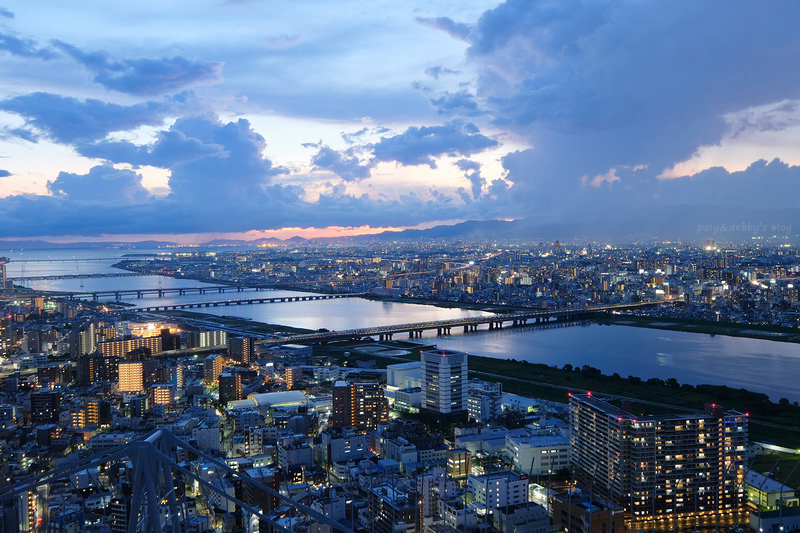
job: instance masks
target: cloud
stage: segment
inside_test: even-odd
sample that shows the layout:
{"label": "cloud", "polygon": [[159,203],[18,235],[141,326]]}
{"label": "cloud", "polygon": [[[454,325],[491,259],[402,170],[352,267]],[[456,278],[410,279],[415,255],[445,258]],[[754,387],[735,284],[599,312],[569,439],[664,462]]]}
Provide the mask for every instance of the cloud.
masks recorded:
{"label": "cloud", "polygon": [[12,175],[10,171],[0,169],[0,178],[4,177],[8,177]]}
{"label": "cloud", "polygon": [[[143,125],[159,125],[174,106],[167,103],[150,102],[126,106],[89,99],[82,101],[49,93],[37,92],[0,101],[0,109],[14,113],[23,117],[27,128],[34,128],[56,142],[69,143],[102,139],[112,132],[130,130]],[[29,130],[20,130],[16,135],[29,140],[36,135]]]}
{"label": "cloud", "polygon": [[464,90],[453,92],[446,91],[439,99],[431,99],[430,103],[437,108],[437,112],[441,115],[447,115],[458,114],[462,116],[468,116],[472,117],[482,114],[474,95]]}
{"label": "cloud", "polygon": [[441,66],[433,66],[425,69],[425,74],[428,75],[437,80],[442,76],[447,75],[451,75],[458,74],[459,71],[452,70],[445,68]]}
{"label": "cloud", "polygon": [[[791,21],[800,16],[800,5],[772,1],[757,4],[736,0],[723,11],[713,4],[687,3],[676,5],[636,1],[566,0],[559,2],[508,0],[482,14],[472,25],[460,25],[447,18],[417,20],[470,43],[465,59],[480,72],[475,91],[447,93],[430,101],[442,115],[467,118],[480,109],[495,126],[503,126],[518,139],[526,140],[532,148],[509,153],[502,161],[507,173],[502,183],[490,183],[489,190],[510,186],[510,216],[542,215],[568,211],[574,204],[593,211],[601,200],[616,206],[624,199],[646,206],[664,200],[658,196],[665,186],[658,183],[659,173],[692,156],[700,146],[712,146],[741,130],[777,131],[797,125],[786,117],[794,114],[796,94],[800,94],[800,71],[794,67],[794,58],[800,50],[800,33]],[[748,114],[747,109],[773,106],[775,113]],[[712,174],[699,174],[698,180],[713,183]],[[674,190],[690,189],[685,182]]]}
{"label": "cloud", "polygon": [[272,161],[263,156],[266,145],[265,139],[251,128],[249,121],[244,119],[223,123],[212,117],[186,117],[178,120],[172,129],[183,134],[186,138],[195,139],[205,146],[213,146],[221,148],[222,152],[212,152],[203,157],[184,161],[173,166],[169,185],[175,197],[195,201],[221,201],[225,199],[238,199],[243,202],[261,196],[264,187],[271,182],[271,177],[288,172],[286,168],[273,165]]}
{"label": "cloud", "polygon": [[605,174],[596,176],[590,180],[589,180],[588,176],[583,176],[581,179],[581,183],[584,185],[588,185],[597,188],[604,184],[612,185],[614,182],[618,182],[620,179],[616,173],[617,169],[612,168]]}
{"label": "cloud", "polygon": [[333,172],[346,181],[356,181],[369,177],[371,169],[374,165],[369,163],[363,164],[360,162],[359,158],[355,156],[351,148],[342,152],[334,150],[328,146],[319,146],[318,152],[313,156],[311,161],[316,169],[327,170]]}
{"label": "cloud", "polygon": [[0,51],[5,51],[13,55],[26,58],[35,58],[49,60],[56,58],[59,54],[51,49],[38,47],[36,42],[29,39],[23,39],[7,34],[0,34]]}
{"label": "cloud", "polygon": [[55,180],[47,182],[47,189],[53,196],[71,200],[77,199],[86,204],[98,203],[104,205],[137,204],[147,201],[150,196],[149,192],[142,185],[142,176],[130,170],[117,169],[109,165],[94,166],[86,175],[61,172]]}
{"label": "cloud", "polygon": [[0,8],[0,16],[7,18],[13,19],[15,17],[14,13],[5,8],[1,7]]}
{"label": "cloud", "polygon": [[460,156],[467,156],[497,146],[498,142],[479,133],[477,127],[472,123],[463,124],[453,122],[440,126],[434,126],[410,127],[401,134],[383,138],[372,147],[374,160],[386,162],[394,161],[406,166],[427,165],[432,168],[437,168],[434,158],[444,155],[455,157]]}
{"label": "cloud", "polygon": [[265,44],[268,48],[275,49],[287,49],[301,42],[301,38],[299,35],[295,35],[281,34],[283,35],[269,37],[265,40]]}
{"label": "cloud", "polygon": [[86,52],[71,44],[56,39],[53,44],[76,60],[95,74],[94,81],[109,89],[133,95],[154,95],[179,91],[187,87],[203,83],[212,83],[219,80],[223,63],[193,60],[180,56],[154,58],[143,58],[116,60],[104,52]]}
{"label": "cloud", "polygon": [[423,25],[446,32],[453,37],[463,40],[467,40],[472,29],[471,25],[463,23],[458,23],[447,17],[429,18],[423,18],[419,17],[414,20]]}
{"label": "cloud", "polygon": [[472,198],[476,200],[480,198],[482,190],[486,183],[486,180],[481,176],[480,171],[481,166],[480,163],[464,159],[456,161],[456,166],[464,172],[464,177],[471,183],[471,188]]}
{"label": "cloud", "polygon": [[145,165],[168,169],[172,168],[179,164],[207,157],[227,158],[229,155],[221,145],[214,143],[206,144],[198,139],[187,136],[173,126],[170,130],[158,132],[157,139],[152,145],[144,146],[125,141],[116,142],[112,141],[107,141],[95,143],[83,143],[76,147],[79,153],[86,157],[104,159],[113,163],[126,163],[136,167]]}
{"label": "cloud", "polygon": [[365,127],[353,133],[342,133],[341,136],[344,141],[349,144],[355,144],[358,140],[358,139],[362,137],[368,133],[368,128]]}

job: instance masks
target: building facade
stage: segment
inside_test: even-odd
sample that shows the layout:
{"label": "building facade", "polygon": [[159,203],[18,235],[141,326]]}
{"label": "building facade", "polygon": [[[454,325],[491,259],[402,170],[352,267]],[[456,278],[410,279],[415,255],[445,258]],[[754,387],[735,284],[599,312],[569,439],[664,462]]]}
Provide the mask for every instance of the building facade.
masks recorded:
{"label": "building facade", "polygon": [[388,416],[388,401],[384,396],[384,392],[378,383],[368,382],[362,383],[343,381],[334,382],[332,394],[332,414],[330,426],[335,427],[346,427],[351,426],[360,431],[376,429],[378,424],[386,423]]}
{"label": "building facade", "polygon": [[707,405],[705,411],[697,413],[638,417],[589,394],[571,396],[571,459],[576,479],[600,497],[606,498],[626,509],[639,529],[659,521],[671,530],[673,519],[687,519],[698,515],[720,517],[737,515],[743,511],[746,501],[743,485],[748,437],[746,415],[735,411],[726,411],[718,405]]}
{"label": "building facade", "polygon": [[468,394],[467,381],[467,373],[468,357],[466,353],[437,350],[421,352],[422,386],[422,402],[421,411],[429,417],[438,419],[442,423],[446,423],[464,420],[467,416],[467,398]]}

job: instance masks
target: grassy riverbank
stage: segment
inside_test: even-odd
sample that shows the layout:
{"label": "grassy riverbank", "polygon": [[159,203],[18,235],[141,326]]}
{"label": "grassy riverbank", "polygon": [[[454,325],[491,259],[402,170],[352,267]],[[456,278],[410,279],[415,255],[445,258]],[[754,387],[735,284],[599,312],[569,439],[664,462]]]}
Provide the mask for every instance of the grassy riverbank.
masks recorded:
{"label": "grassy riverbank", "polygon": [[761,325],[741,324],[729,322],[721,322],[663,317],[642,317],[627,315],[610,315],[596,319],[596,323],[614,325],[619,325],[706,334],[753,338],[776,341],[800,343],[800,329],[769,325]]}
{"label": "grassy riverbank", "polygon": [[[589,391],[611,398],[624,398],[630,400],[633,414],[666,414],[701,410],[707,404],[715,403],[748,414],[750,422],[750,439],[758,441],[766,441],[790,448],[800,448],[800,405],[786,401],[774,403],[764,394],[717,385],[685,385],[671,379],[666,381],[656,378],[644,381],[635,376],[605,375],[591,366],[577,367],[567,364],[560,368],[520,361],[469,355],[469,376],[502,383],[504,391],[524,396],[568,403],[569,392],[578,393]],[[407,351],[406,355],[386,357],[379,350],[368,354],[357,349],[366,343],[337,343],[324,348],[325,353],[341,356],[348,351],[347,361],[372,360],[380,367],[401,362],[419,359],[419,347],[402,341],[380,343],[380,345]]]}

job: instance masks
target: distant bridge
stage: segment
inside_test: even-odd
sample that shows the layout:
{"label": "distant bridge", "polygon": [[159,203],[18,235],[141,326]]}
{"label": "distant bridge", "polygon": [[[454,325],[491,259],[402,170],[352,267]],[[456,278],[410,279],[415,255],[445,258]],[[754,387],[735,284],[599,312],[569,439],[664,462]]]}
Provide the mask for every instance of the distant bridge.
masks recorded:
{"label": "distant bridge", "polygon": [[151,312],[186,309],[228,306],[271,303],[295,302],[332,299],[362,297],[369,293],[343,293],[341,294],[319,294],[300,296],[262,297],[202,302],[186,303],[131,308],[126,311],[132,311]]}
{"label": "distant bridge", "polygon": [[211,293],[240,292],[244,292],[248,290],[260,291],[265,290],[275,290],[270,286],[215,285],[203,286],[163,288],[129,289],[121,289],[98,291],[87,290],[67,291],[52,291],[45,293],[51,296],[58,297],[64,297],[70,299],[75,299],[82,296],[86,297],[91,296],[94,301],[98,301],[102,297],[113,296],[118,300],[123,296],[136,296],[136,298],[142,298],[149,295],[154,295],[161,297],[172,294],[182,295],[196,293],[200,294]]}
{"label": "distant bridge", "polygon": [[83,274],[46,275],[36,276],[19,276],[15,277],[9,276],[8,280],[15,282],[42,281],[55,280],[80,279],[103,278],[113,277],[111,278],[121,277],[144,276],[149,274],[135,272],[121,272],[117,273],[105,273]]}
{"label": "distant bridge", "polygon": [[391,340],[395,333],[408,333],[410,339],[421,337],[425,330],[436,330],[438,335],[449,335],[452,328],[463,327],[464,333],[477,331],[480,325],[488,324],[488,330],[502,329],[504,325],[519,326],[530,324],[544,324],[552,321],[580,319],[595,315],[639,308],[654,307],[661,304],[654,302],[646,302],[631,304],[620,304],[579,308],[525,311],[513,313],[476,317],[384,326],[338,331],[333,331],[294,335],[281,339],[267,340],[268,345],[290,342],[313,343],[358,339],[365,337],[378,336],[380,341]]}

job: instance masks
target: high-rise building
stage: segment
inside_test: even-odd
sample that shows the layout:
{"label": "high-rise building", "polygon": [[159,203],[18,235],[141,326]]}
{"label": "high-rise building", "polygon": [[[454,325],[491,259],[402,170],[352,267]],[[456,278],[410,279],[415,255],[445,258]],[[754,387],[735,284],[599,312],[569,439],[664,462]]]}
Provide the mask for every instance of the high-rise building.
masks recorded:
{"label": "high-rise building", "polygon": [[59,416],[61,409],[61,393],[54,391],[42,391],[31,393],[30,397],[31,401],[31,417],[34,422],[54,422],[58,421]]}
{"label": "high-rise building", "polygon": [[351,426],[360,431],[376,429],[377,425],[386,422],[388,418],[388,400],[384,397],[384,392],[378,383],[371,382],[359,383],[341,380],[334,383],[332,394],[332,415],[330,425],[334,427],[346,427]]}
{"label": "high-rise building", "polygon": [[705,411],[695,413],[638,417],[588,393],[571,397],[571,461],[577,481],[592,490],[597,496],[608,499],[628,510],[638,530],[644,528],[646,523],[666,523],[665,528],[672,529],[674,516],[679,519],[697,516],[732,517],[743,511],[746,503],[742,482],[745,469],[748,438],[746,415],[735,411],[726,411],[718,405],[707,405]]}
{"label": "high-rise building", "polygon": [[93,323],[89,323],[83,330],[76,329],[70,332],[69,338],[70,344],[70,353],[71,357],[76,358],[94,351],[96,347],[95,338],[95,327]]}
{"label": "high-rise building", "polygon": [[122,392],[139,392],[144,390],[144,386],[143,361],[131,362],[119,363],[119,385],[118,390]]}
{"label": "high-rise building", "polygon": [[10,260],[6,257],[0,257],[0,290],[6,289],[7,282],[6,271],[6,265]]}
{"label": "high-rise building", "polygon": [[192,348],[218,347],[227,345],[227,332],[223,331],[190,331],[188,332],[184,332],[186,339],[186,348]]}
{"label": "high-rise building", "polygon": [[230,401],[240,400],[243,398],[242,391],[241,374],[235,373],[224,372],[219,374],[219,400],[221,405],[225,406]]}
{"label": "high-rise building", "polygon": [[448,423],[466,420],[468,413],[468,404],[467,371],[468,357],[466,353],[441,350],[425,351],[421,353],[422,373],[422,401],[421,412],[430,419],[434,419],[442,423]]}
{"label": "high-rise building", "polygon": [[255,359],[254,340],[249,337],[229,337],[227,340],[228,354],[233,360],[243,363],[249,363]]}
{"label": "high-rise building", "polygon": [[163,350],[162,345],[163,340],[161,336],[104,341],[97,344],[97,349],[105,355],[120,357],[120,358],[140,348],[149,348],[151,352],[160,352]]}
{"label": "high-rise building", "polygon": [[79,357],[77,363],[78,370],[77,375],[77,382],[84,384],[90,384],[99,381],[116,381],[118,378],[118,365],[119,358],[114,356],[107,356],[96,350],[95,352]]}
{"label": "high-rise building", "polygon": [[11,319],[4,317],[0,319],[0,349],[4,352],[12,346],[12,336]]}
{"label": "high-rise building", "polygon": [[224,366],[225,360],[223,356],[216,354],[210,354],[204,360],[204,379],[207,385],[218,381],[218,376],[222,371]]}

